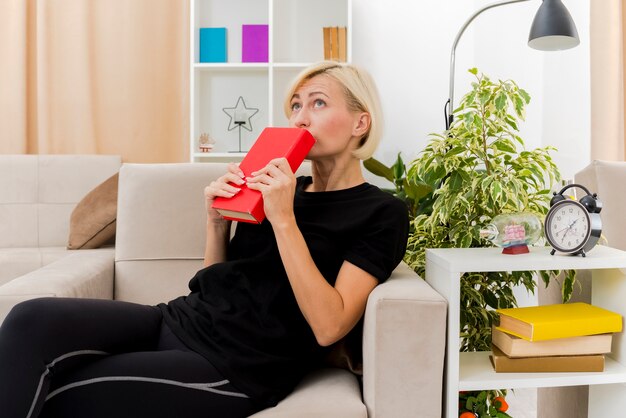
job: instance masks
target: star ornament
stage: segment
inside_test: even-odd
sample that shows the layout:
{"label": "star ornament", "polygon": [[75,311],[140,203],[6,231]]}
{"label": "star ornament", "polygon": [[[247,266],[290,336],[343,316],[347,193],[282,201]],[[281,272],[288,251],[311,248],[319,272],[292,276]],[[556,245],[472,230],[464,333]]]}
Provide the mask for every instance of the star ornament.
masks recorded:
{"label": "star ornament", "polygon": [[235,106],[221,109],[230,117],[228,131],[243,127],[245,129],[252,132],[252,127],[250,119],[253,116],[260,110],[256,108],[247,108],[244,99],[240,96]]}

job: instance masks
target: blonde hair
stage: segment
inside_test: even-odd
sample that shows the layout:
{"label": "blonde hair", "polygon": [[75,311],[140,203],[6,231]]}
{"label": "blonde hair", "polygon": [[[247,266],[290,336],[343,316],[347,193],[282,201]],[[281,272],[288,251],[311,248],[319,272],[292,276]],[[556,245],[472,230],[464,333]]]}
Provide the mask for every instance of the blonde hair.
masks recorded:
{"label": "blonde hair", "polygon": [[292,112],[291,101],[294,94],[304,83],[316,76],[324,74],[336,80],[343,88],[348,107],[351,111],[368,113],[370,117],[370,125],[368,130],[361,139],[360,146],[352,152],[354,156],[362,160],[370,158],[378,147],[382,134],[382,113],[377,89],[371,76],[364,70],[353,65],[329,61],[324,61],[306,68],[296,77],[288,91],[284,103],[284,112],[289,120]]}

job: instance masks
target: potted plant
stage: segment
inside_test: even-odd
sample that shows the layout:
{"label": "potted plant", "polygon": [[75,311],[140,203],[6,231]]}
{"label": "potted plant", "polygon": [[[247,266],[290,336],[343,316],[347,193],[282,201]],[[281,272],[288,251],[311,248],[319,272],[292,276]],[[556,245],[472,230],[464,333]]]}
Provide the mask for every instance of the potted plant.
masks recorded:
{"label": "potted plant", "polygon": [[[425,248],[461,248],[494,246],[491,242],[480,236],[480,231],[498,214],[514,212],[532,212],[542,219],[549,208],[550,192],[554,184],[560,180],[560,174],[550,155],[554,148],[548,147],[526,150],[519,134],[519,123],[524,120],[526,106],[530,101],[530,95],[511,80],[494,81],[474,68],[468,71],[475,76],[471,91],[464,96],[454,114],[455,120],[446,132],[432,135],[427,145],[407,167],[398,158],[392,170],[396,196],[409,196],[412,221],[405,261],[423,277],[425,270]],[[518,306],[512,288],[523,285],[530,293],[535,291],[535,274],[538,273],[546,285],[558,271],[499,273],[498,272],[465,274],[461,279],[461,351],[490,351],[491,328],[498,317],[494,309]],[[504,390],[460,394],[460,412],[476,413],[481,417],[508,417],[498,406],[505,395]],[[568,300],[571,294],[576,271],[567,271],[563,281],[563,299]],[[381,163],[369,161],[364,166],[375,174],[384,175]]]}

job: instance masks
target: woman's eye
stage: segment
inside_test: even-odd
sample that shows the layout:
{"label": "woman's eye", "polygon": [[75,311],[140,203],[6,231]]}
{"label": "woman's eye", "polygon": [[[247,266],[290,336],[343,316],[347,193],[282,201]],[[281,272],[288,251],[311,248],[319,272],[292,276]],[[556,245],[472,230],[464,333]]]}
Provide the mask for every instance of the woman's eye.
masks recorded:
{"label": "woman's eye", "polygon": [[300,103],[296,102],[295,102],[291,104],[291,109],[292,111],[296,111],[300,109],[301,107]]}
{"label": "woman's eye", "polygon": [[314,102],[314,107],[321,107],[325,105],[325,102],[321,99],[316,99]]}

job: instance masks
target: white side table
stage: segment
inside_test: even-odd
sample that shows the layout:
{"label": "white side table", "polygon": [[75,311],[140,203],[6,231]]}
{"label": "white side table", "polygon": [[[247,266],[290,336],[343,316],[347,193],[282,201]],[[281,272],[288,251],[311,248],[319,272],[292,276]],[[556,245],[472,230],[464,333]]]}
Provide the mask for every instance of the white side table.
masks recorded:
{"label": "white side table", "polygon": [[606,359],[605,372],[567,373],[495,373],[489,360],[489,352],[459,353],[460,313],[460,278],[463,273],[472,272],[523,271],[580,269],[592,270],[592,304],[626,315],[626,252],[608,247],[597,246],[584,257],[558,255],[550,256],[548,247],[531,247],[529,254],[515,255],[503,255],[500,248],[440,249],[426,249],[426,281],[448,300],[447,338],[444,399],[444,417],[458,418],[458,392],[497,389],[590,385],[589,398],[589,417],[624,416],[626,409],[626,340],[623,333],[615,334],[613,341],[612,352]]}

